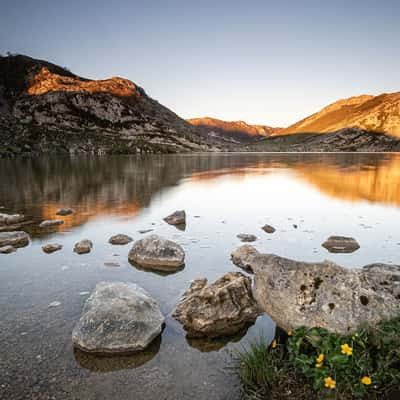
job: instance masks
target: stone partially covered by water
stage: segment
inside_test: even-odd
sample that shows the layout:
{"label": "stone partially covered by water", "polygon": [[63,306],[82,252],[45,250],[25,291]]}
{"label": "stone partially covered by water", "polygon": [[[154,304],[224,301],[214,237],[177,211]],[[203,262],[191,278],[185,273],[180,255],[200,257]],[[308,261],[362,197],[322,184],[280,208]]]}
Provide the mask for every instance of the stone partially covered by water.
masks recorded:
{"label": "stone partially covered by water", "polygon": [[321,245],[325,248],[331,253],[351,253],[359,249],[361,247],[355,239],[350,237],[336,236],[331,236]]}
{"label": "stone partially covered by water", "polygon": [[219,337],[235,334],[249,324],[254,323],[258,315],[258,308],[252,294],[251,285],[251,279],[241,273],[235,272],[231,272],[226,274],[213,283],[207,286],[207,279],[198,279],[193,281],[190,287],[184,294],[173,315],[175,319],[181,322],[189,337]]}
{"label": "stone partially covered by water", "polygon": [[16,250],[13,246],[9,245],[1,247],[0,248],[0,253],[5,254],[9,254],[15,252]]}
{"label": "stone partially covered by water", "polygon": [[72,332],[72,341],[75,346],[83,351],[99,353],[126,353],[144,350],[151,342],[161,334],[164,318],[156,301],[142,288],[132,283],[124,282],[99,282],[90,297],[86,300],[81,317]]}
{"label": "stone partially covered by water", "polygon": [[241,233],[243,234],[238,234],[237,237],[243,242],[253,242],[257,240],[257,237],[255,235],[251,234],[245,234]]}
{"label": "stone partially covered by water", "polygon": [[320,327],[343,334],[354,332],[362,323],[372,327],[383,320],[391,319],[400,315],[400,266],[391,266],[383,264],[374,264],[361,269],[346,269],[332,262],[312,263],[299,262],[274,255],[262,254],[253,254],[249,257],[244,253],[244,258],[240,263],[249,265],[254,272],[255,282],[254,295],[261,308],[282,328],[288,330],[303,326],[310,327]]}
{"label": "stone partially covered by water", "polygon": [[231,259],[233,263],[235,265],[249,273],[253,273],[252,267],[251,266],[251,262],[253,259],[258,253],[258,251],[252,246],[247,244],[241,246],[235,250],[231,253]]}
{"label": "stone partially covered by water", "polygon": [[56,211],[56,215],[65,216],[67,216],[74,213],[74,210],[71,208],[61,208]]}
{"label": "stone partially covered by water", "polygon": [[110,236],[109,242],[110,244],[117,245],[125,245],[133,241],[133,240],[130,236],[123,234],[118,234],[111,237]]}
{"label": "stone partially covered by water", "polygon": [[29,236],[26,232],[22,231],[14,231],[12,232],[0,232],[0,247],[8,246],[19,247],[23,247],[28,245],[30,240]]}
{"label": "stone partially covered by water", "polygon": [[42,221],[39,225],[39,227],[43,228],[52,227],[64,224],[64,221],[62,220],[44,220],[46,221]]}
{"label": "stone partially covered by water", "polygon": [[24,215],[20,214],[8,214],[0,213],[0,225],[13,225],[18,224],[24,221],[25,218]]}
{"label": "stone partially covered by water", "polygon": [[272,226],[267,224],[263,226],[262,229],[267,233],[271,234],[275,232],[277,230]]}
{"label": "stone partially covered by water", "polygon": [[91,250],[93,246],[93,245],[92,241],[88,240],[87,238],[76,243],[74,247],[74,252],[76,252],[78,254],[82,254],[89,253]]}
{"label": "stone partially covered by water", "polygon": [[184,210],[178,210],[168,216],[164,218],[164,221],[171,225],[185,225],[186,223],[186,214]]}
{"label": "stone partially covered by water", "polygon": [[61,244],[57,243],[50,243],[43,246],[42,247],[43,252],[44,252],[49,254],[60,250],[64,247]]}
{"label": "stone partially covered by water", "polygon": [[141,267],[163,271],[173,271],[179,269],[184,265],[185,253],[182,247],[178,244],[172,241],[163,238],[157,235],[152,235],[137,241],[133,245],[128,256],[128,260]]}

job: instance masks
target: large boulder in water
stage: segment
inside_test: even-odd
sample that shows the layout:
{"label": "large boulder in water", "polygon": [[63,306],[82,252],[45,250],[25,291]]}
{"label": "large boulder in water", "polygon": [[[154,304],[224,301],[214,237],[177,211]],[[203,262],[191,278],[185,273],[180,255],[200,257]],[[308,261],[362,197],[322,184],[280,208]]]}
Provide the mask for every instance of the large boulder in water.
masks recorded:
{"label": "large boulder in water", "polygon": [[250,323],[254,323],[258,315],[258,308],[252,294],[250,278],[238,272],[231,272],[226,274],[213,283],[207,286],[207,279],[198,279],[193,281],[190,287],[184,294],[173,315],[173,317],[182,323],[184,328],[187,332],[187,336],[192,338],[199,337],[218,337],[232,335],[241,330]]}
{"label": "large boulder in water", "polygon": [[124,282],[100,282],[85,303],[81,317],[72,332],[72,339],[74,346],[84,351],[99,353],[126,353],[144,350],[154,339],[161,334],[164,318],[156,301],[142,288],[132,283]]}
{"label": "large boulder in water", "polygon": [[239,262],[237,253],[236,264],[245,264],[254,272],[254,295],[261,308],[282,328],[288,330],[297,328],[301,326],[312,327],[318,326],[343,334],[347,334],[356,330],[362,324],[373,326],[383,320],[389,319],[400,316],[400,266],[391,266],[383,264],[373,264],[360,269],[347,269],[332,262],[310,263],[295,261],[274,255],[260,254],[254,248],[253,252],[242,252],[244,259]]}
{"label": "large boulder in water", "polygon": [[129,261],[141,267],[162,271],[174,271],[181,268],[184,265],[185,253],[182,247],[176,243],[156,235],[152,235],[137,241],[133,245],[128,256]]}
{"label": "large boulder in water", "polygon": [[7,246],[19,247],[23,247],[28,245],[30,240],[29,236],[26,232],[22,231],[14,231],[12,232],[0,232],[0,247]]}

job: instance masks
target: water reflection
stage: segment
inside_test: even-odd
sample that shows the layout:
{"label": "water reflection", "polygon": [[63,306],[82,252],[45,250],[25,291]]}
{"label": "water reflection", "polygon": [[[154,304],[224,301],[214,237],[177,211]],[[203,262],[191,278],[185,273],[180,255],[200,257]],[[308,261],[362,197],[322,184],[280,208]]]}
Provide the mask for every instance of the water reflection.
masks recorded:
{"label": "water reflection", "polygon": [[[172,155],[93,158],[75,158],[7,160],[0,160],[0,205],[10,212],[21,212],[36,221],[55,218],[56,210],[61,207],[73,207],[77,213],[62,218],[65,224],[56,227],[51,231],[64,231],[86,223],[94,217],[111,214],[132,217],[138,215],[142,209],[148,207],[152,199],[164,189],[178,185],[183,178],[202,184],[229,174],[232,178],[243,179],[249,175],[269,174],[281,170],[286,170],[312,185],[325,194],[335,198],[353,201],[365,200],[372,202],[400,205],[400,157],[393,154],[267,154],[235,154],[215,155],[205,154],[200,155],[176,156]],[[47,230],[33,229],[30,233],[36,236],[47,235]]]}

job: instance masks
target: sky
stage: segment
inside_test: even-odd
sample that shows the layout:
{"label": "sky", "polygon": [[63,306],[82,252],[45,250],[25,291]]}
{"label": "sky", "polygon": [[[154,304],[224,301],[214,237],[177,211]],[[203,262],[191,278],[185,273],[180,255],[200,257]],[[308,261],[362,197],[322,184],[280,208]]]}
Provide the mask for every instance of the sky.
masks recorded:
{"label": "sky", "polygon": [[121,76],[131,80],[145,89],[146,93],[185,118],[209,116],[227,120],[238,120],[275,126],[287,126],[315,112],[334,101],[356,95],[400,91],[400,0],[330,0],[281,0],[277,1],[246,0],[183,1],[175,0],[108,0],[2,0],[0,15],[0,54],[17,53],[47,60],[68,68],[77,75],[94,79]]}

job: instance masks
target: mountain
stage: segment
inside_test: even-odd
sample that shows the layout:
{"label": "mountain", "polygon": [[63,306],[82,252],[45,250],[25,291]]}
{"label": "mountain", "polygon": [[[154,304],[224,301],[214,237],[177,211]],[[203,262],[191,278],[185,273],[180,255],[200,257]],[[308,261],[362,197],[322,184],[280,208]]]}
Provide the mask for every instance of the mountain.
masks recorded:
{"label": "mountain", "polygon": [[104,80],[92,80],[79,77],[68,70],[48,62],[21,55],[0,57],[0,140],[2,144],[0,148],[0,155],[54,153],[90,153],[94,154],[117,153],[202,151],[213,149],[198,134],[193,126],[162,105],[148,96],[143,89],[127,79],[116,77]]}
{"label": "mountain", "polygon": [[377,96],[363,95],[340,100],[327,106],[320,111],[278,132],[279,135],[293,134],[298,133],[321,133],[334,132],[346,128],[357,128],[368,131],[385,133],[394,136],[400,137],[400,92],[383,94]]}
{"label": "mountain", "polygon": [[248,124],[243,121],[225,121],[208,117],[196,118],[186,120],[194,126],[195,126],[200,135],[204,137],[211,137],[218,138],[231,143],[247,143],[276,133],[282,128],[274,128],[264,125],[252,125]]}

